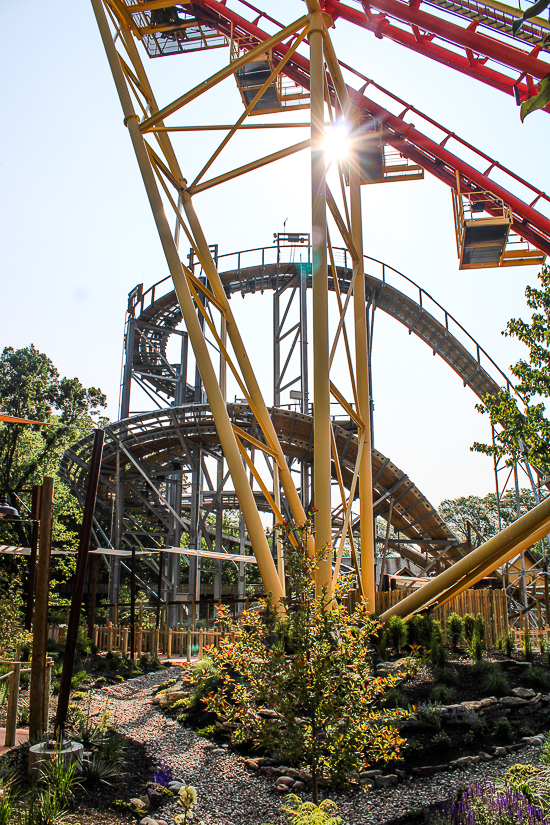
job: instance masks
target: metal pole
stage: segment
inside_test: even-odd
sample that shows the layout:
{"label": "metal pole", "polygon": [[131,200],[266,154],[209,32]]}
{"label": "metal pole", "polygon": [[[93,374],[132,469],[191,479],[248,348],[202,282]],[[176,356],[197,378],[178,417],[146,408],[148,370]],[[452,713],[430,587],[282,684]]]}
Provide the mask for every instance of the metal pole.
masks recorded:
{"label": "metal pole", "polygon": [[70,615],[68,625],[55,724],[56,733],[64,730],[69,700],[78,635],[85,578],[99,479],[104,439],[104,430],[95,429],[94,441],[89,470],[87,484],[86,496],[78,550],[77,562],[73,586]]}
{"label": "metal pole", "polygon": [[43,481],[40,507],[39,554],[38,558],[36,582],[36,593],[33,626],[33,645],[29,705],[29,740],[32,744],[38,741],[43,734],[45,673],[46,669],[46,631],[48,620],[49,582],[49,568],[51,549],[51,532],[53,517],[53,499],[54,479],[50,477],[44,477]]}
{"label": "metal pole", "polygon": [[34,485],[32,491],[31,517],[32,521],[31,553],[29,559],[29,566],[25,629],[29,631],[32,629],[34,595],[36,580],[36,571],[39,531],[40,504],[41,488],[39,485]]}
{"label": "metal pole", "polygon": [[[319,10],[310,15],[309,37],[310,47],[311,173],[312,195],[312,295],[313,317],[313,385],[314,407],[314,466],[315,516],[315,547],[317,552],[331,545],[331,460],[328,295],[326,193],[324,134],[324,81],[325,77],[323,44],[325,33],[323,15]],[[320,594],[323,587],[327,588],[327,597],[332,596],[332,560],[330,552],[324,560],[319,561],[316,570],[316,593]]]}
{"label": "metal pole", "polygon": [[162,591],[162,581],[164,562],[164,553],[160,552],[159,557],[158,568],[159,566],[158,575],[157,598],[156,621],[156,628],[158,631],[160,624],[161,601]]}
{"label": "metal pole", "polygon": [[[363,249],[360,171],[358,153],[352,150],[350,161],[350,207],[352,236],[358,259],[353,265],[357,270],[353,291],[355,336],[356,376],[358,407],[358,413],[364,425],[365,440],[360,460],[359,471],[360,527],[361,563],[362,589],[370,611],[375,612],[375,545],[373,507],[370,385],[369,376],[370,372],[367,325],[365,280],[363,268]],[[358,118],[356,112],[354,125],[356,134],[358,133]]]}
{"label": "metal pole", "polygon": [[[184,276],[178,252],[170,229],[139,125],[139,117],[135,112],[101,1],[91,0],[95,15],[124,113],[124,118],[131,138],[169,268],[173,279],[176,292],[210,405],[241,509],[258,563],[259,570],[267,590],[272,593],[276,603],[282,597],[283,593],[254,497],[247,478],[235,436],[218,381],[196,313],[189,287]],[[184,206],[186,211],[191,198],[184,195]],[[206,246],[207,254],[211,259],[210,252]]]}

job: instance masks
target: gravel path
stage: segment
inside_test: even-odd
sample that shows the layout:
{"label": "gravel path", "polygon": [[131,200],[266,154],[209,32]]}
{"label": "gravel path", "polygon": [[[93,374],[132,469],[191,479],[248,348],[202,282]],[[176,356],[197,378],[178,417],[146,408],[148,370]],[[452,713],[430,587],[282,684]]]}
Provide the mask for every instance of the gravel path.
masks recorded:
{"label": "gravel path", "polygon": [[[225,749],[212,751],[210,743],[166,716],[151,700],[152,690],[167,679],[176,677],[182,671],[174,667],[95,692],[92,713],[98,714],[103,710],[107,697],[117,730],[145,744],[152,760],[170,766],[174,776],[195,787],[198,795],[194,821],[206,825],[282,825],[287,819],[280,814],[281,797],[274,789],[273,779],[250,771],[243,766],[241,757]],[[380,825],[412,809],[444,798],[456,788],[476,780],[501,776],[508,767],[517,762],[538,764],[539,748],[529,747],[507,756],[461,770],[425,778],[407,779],[394,788],[332,794],[346,825]],[[163,807],[158,816],[170,823],[177,808],[174,804]]]}

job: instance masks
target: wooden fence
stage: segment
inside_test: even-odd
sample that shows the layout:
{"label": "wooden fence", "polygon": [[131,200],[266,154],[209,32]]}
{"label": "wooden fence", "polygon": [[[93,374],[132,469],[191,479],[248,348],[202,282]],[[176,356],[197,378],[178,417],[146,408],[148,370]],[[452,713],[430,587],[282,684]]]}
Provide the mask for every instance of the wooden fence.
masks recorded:
{"label": "wooden fence", "polygon": [[[135,631],[135,650],[138,657],[143,654],[158,655],[165,654],[169,658],[184,658],[188,661],[195,656],[202,657],[205,648],[217,646],[222,635],[219,631],[207,629],[196,630],[190,629],[164,628],[159,629],[136,626]],[[93,641],[101,651],[112,651],[117,650],[126,655],[130,649],[130,628],[126,626],[115,625],[111,624],[104,626],[94,626]]]}
{"label": "wooden fence", "polygon": [[[532,648],[540,651],[541,641],[543,642],[543,649],[550,650],[550,628],[548,625],[542,629],[539,628],[535,629],[531,628],[528,630],[530,642]],[[515,640],[515,648],[518,650],[523,649],[524,645],[524,639],[525,629],[511,628],[510,631]]]}
{"label": "wooden fence", "polygon": [[[481,589],[477,590],[468,589],[441,607],[434,609],[432,614],[435,619],[440,622],[445,634],[447,617],[454,612],[461,616],[470,613],[474,615],[480,613],[483,617],[486,629],[486,642],[489,647],[495,647],[499,638],[503,638],[509,631],[506,593],[502,590]],[[376,592],[376,613],[382,613],[415,591],[409,589]]]}

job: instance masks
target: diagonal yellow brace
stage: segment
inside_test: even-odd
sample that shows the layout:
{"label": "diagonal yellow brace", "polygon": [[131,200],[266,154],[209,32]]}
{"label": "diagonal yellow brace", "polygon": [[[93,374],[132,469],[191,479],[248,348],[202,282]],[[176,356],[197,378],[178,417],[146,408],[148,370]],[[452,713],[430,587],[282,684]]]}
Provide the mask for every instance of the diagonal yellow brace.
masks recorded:
{"label": "diagonal yellow brace", "polygon": [[304,27],[308,22],[308,17],[304,16],[271,37],[262,42],[257,46],[242,56],[165,107],[140,124],[140,130],[145,133],[152,127],[231,75],[244,66],[283,41],[288,37]]}
{"label": "diagonal yellow brace", "polygon": [[[339,459],[333,426],[331,424],[331,441],[334,464],[338,481],[342,505],[345,511],[347,506],[347,502],[343,480],[342,472]],[[352,556],[357,578],[357,583],[361,596],[363,596],[363,592],[360,569],[357,557],[351,522],[348,522],[348,537],[350,541]],[[335,585],[339,572],[340,564],[335,568],[333,581]]]}
{"label": "diagonal yellow brace", "polygon": [[355,494],[355,490],[357,482],[359,471],[361,457],[365,441],[365,431],[363,430],[360,436],[359,441],[356,462],[346,509],[343,528],[335,565],[335,571],[333,577],[333,587],[334,587],[338,574],[343,553],[343,549],[350,519],[351,509]]}
{"label": "diagonal yellow brace", "polygon": [[263,452],[269,455],[274,458],[277,458],[277,453],[265,444],[252,436],[244,430],[237,426],[238,425],[233,424],[233,430],[240,438],[245,440]]}
{"label": "diagonal yellow brace", "polygon": [[330,389],[331,393],[346,411],[352,420],[356,423],[359,428],[363,430],[365,429],[365,425],[363,421],[352,408],[344,397],[331,381],[330,384]]}

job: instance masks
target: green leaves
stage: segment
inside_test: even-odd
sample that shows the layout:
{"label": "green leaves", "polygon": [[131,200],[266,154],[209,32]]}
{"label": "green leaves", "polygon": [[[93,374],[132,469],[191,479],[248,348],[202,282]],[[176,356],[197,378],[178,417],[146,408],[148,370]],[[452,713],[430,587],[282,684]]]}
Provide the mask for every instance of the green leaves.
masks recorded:
{"label": "green leaves", "polygon": [[535,110],[543,108],[550,102],[550,72],[542,78],[537,87],[538,91],[537,95],[532,96],[521,103],[520,115],[521,121],[523,122],[526,116]]}
{"label": "green leaves", "polygon": [[537,0],[537,2],[527,8],[523,15],[515,20],[512,25],[512,32],[514,36],[517,36],[522,27],[523,23],[527,20],[537,16],[545,10],[550,4],[550,0]]}

